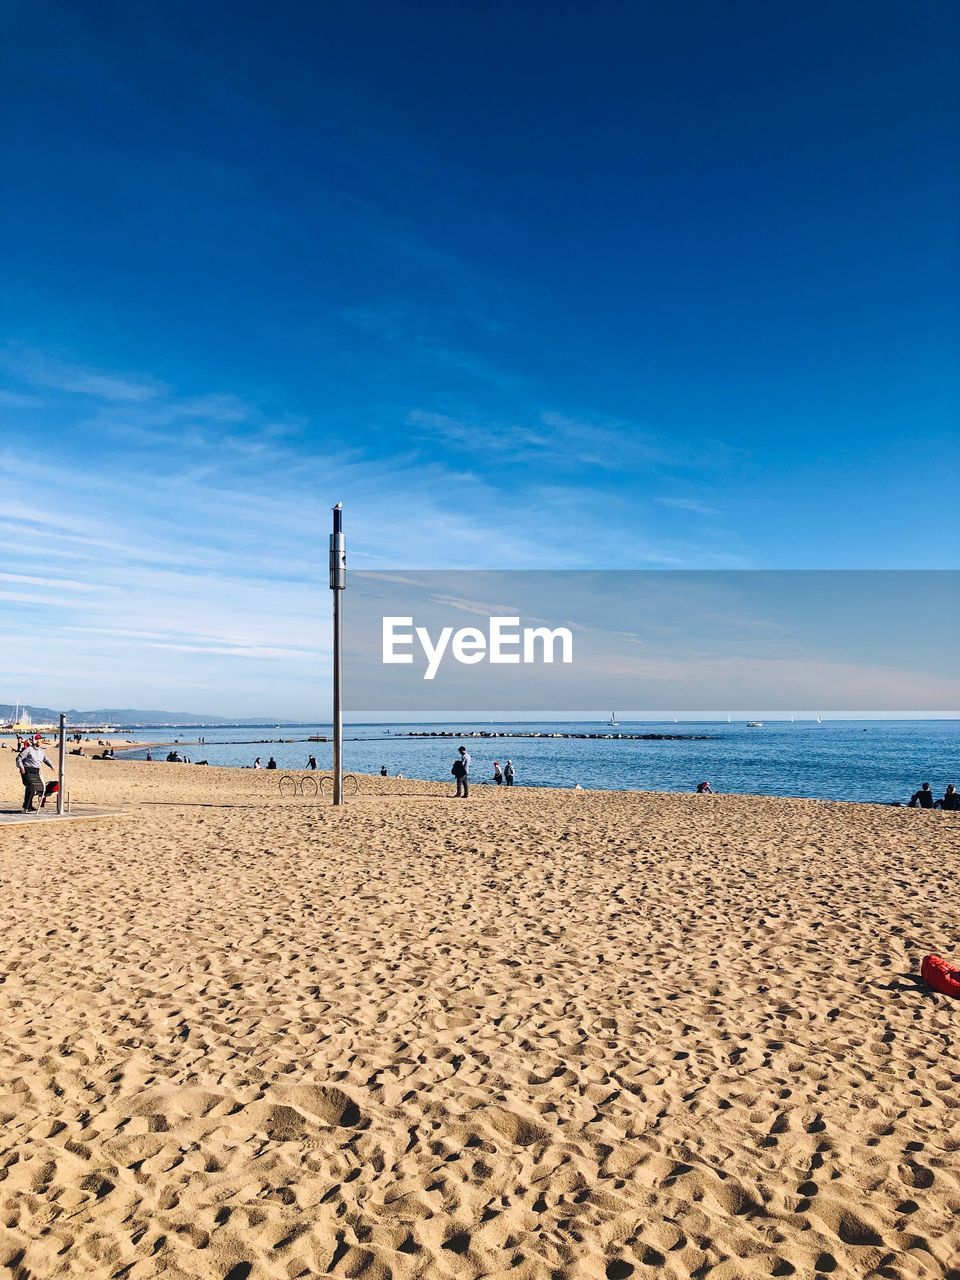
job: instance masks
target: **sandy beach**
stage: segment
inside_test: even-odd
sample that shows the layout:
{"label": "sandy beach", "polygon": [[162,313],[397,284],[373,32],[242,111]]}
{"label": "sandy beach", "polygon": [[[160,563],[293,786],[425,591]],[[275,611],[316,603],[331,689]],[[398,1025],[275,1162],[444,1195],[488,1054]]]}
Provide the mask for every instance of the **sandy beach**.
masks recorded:
{"label": "sandy beach", "polygon": [[[71,758],[73,803],[117,807],[119,815],[85,822],[0,827],[0,1207],[0,1268],[23,1280],[63,1276],[289,1280],[300,1276],[553,1278],[847,1276],[960,1278],[960,1003],[925,991],[915,978],[926,951],[960,952],[960,825],[952,814],[798,800],[477,789],[463,802],[441,785],[375,778],[341,811],[318,799],[281,800],[272,773]],[[12,758],[1,752],[0,799],[20,803]]]}

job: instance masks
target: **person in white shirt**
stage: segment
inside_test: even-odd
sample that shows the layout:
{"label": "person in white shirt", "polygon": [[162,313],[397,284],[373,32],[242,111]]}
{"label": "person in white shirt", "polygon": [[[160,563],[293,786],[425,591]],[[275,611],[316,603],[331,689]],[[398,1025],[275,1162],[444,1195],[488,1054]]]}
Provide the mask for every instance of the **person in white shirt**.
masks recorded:
{"label": "person in white shirt", "polygon": [[41,798],[44,793],[44,786],[40,772],[41,765],[45,764],[52,770],[53,766],[38,743],[32,743],[28,741],[21,749],[16,758],[17,767],[20,771],[24,786],[24,797],[23,808],[24,812],[34,812],[34,797]]}

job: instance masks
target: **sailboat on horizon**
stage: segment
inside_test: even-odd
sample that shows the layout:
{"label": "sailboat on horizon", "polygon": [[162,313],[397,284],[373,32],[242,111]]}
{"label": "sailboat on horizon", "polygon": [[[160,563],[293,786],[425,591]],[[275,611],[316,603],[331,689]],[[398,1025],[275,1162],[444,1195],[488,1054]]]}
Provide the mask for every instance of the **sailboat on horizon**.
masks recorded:
{"label": "sailboat on horizon", "polygon": [[617,719],[615,711],[611,711],[611,716],[607,723],[610,727],[618,727],[620,723]]}

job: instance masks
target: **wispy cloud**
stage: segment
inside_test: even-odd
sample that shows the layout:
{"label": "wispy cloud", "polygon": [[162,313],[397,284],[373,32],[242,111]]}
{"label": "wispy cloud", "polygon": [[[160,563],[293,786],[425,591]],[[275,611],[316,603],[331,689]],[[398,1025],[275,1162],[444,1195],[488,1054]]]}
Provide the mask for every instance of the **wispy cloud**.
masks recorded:
{"label": "wispy cloud", "polygon": [[718,509],[696,499],[681,497],[669,497],[661,496],[654,499],[657,504],[662,506],[705,516],[715,516],[720,514]]}
{"label": "wispy cloud", "polygon": [[371,339],[396,348],[406,361],[421,363],[462,374],[473,381],[508,392],[517,393],[531,390],[530,378],[483,352],[492,335],[500,338],[509,327],[502,321],[478,311],[474,311],[465,303],[449,308],[413,304],[405,300],[388,299],[347,309],[341,313],[341,319]]}
{"label": "wispy cloud", "polygon": [[97,589],[96,584],[80,580],[0,572],[0,582],[12,582],[58,590],[62,590],[88,592]]}
{"label": "wispy cloud", "polygon": [[43,403],[40,397],[28,394],[0,389],[0,408],[21,409],[39,407]]}
{"label": "wispy cloud", "polygon": [[78,364],[69,363],[47,353],[31,349],[10,346],[0,351],[0,365],[18,379],[29,384],[92,397],[110,402],[139,402],[150,400],[164,392],[164,386],[150,379],[122,377]]}
{"label": "wispy cloud", "polygon": [[589,466],[604,472],[617,473],[641,465],[671,468],[681,464],[681,460],[665,440],[635,425],[617,421],[592,421],[550,411],[543,412],[528,421],[507,421],[464,415],[459,416],[417,409],[409,413],[407,422],[426,431],[436,440],[454,443],[474,454],[498,453],[515,463],[536,462],[559,474]]}

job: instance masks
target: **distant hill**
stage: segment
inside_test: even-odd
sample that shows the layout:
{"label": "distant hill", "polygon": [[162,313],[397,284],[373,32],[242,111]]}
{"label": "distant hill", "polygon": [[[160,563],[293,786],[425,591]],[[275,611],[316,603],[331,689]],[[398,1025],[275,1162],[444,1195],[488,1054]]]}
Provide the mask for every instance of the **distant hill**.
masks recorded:
{"label": "distant hill", "polygon": [[[146,709],[97,708],[88,710],[69,709],[65,711],[68,723],[107,723],[127,726],[137,724],[202,725],[233,724],[238,722],[237,718],[230,718],[205,714]],[[58,721],[60,709],[25,704],[20,704],[20,713],[26,712],[34,722]],[[0,722],[11,722],[17,709],[16,704],[0,704]],[[275,719],[249,718],[241,722],[249,724],[277,724]]]}

